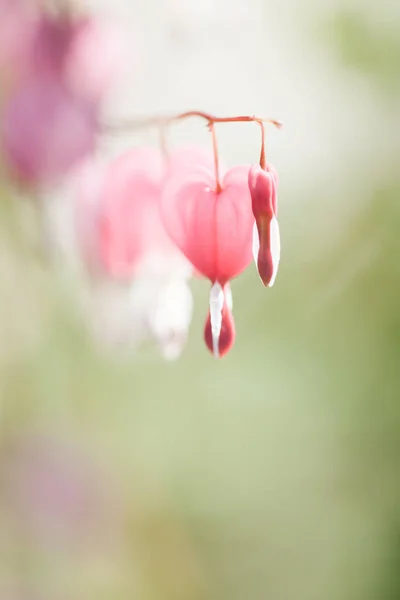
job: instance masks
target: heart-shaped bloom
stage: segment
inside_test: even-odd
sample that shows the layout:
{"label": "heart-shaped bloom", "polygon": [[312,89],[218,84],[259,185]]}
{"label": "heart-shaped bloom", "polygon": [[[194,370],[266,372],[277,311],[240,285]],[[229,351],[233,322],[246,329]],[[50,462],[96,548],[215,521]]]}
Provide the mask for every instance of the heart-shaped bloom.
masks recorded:
{"label": "heart-shaped bloom", "polygon": [[176,251],[163,226],[159,214],[159,203],[165,171],[164,157],[157,149],[149,147],[139,147],[124,153],[108,166],[100,201],[101,212],[100,249],[106,270],[112,277],[128,278],[133,276],[139,265],[142,257],[157,250],[166,254]]}
{"label": "heart-shaped bloom", "polygon": [[163,219],[170,236],[199,273],[211,280],[210,307],[205,326],[204,334],[206,345],[216,358],[223,356],[232,347],[235,337],[235,328],[230,306],[231,302],[231,294],[228,282],[239,275],[249,264],[252,258],[252,232],[254,220],[248,183],[248,166],[238,166],[227,172],[223,178],[221,188],[217,190],[215,176],[210,168],[174,176],[167,184],[164,190],[161,206]]}
{"label": "heart-shaped bloom", "polygon": [[[53,243],[77,244],[82,263],[90,274],[90,285],[84,294],[82,308],[95,340],[108,349],[130,351],[149,339],[154,340],[165,358],[173,359],[179,356],[185,344],[192,313],[192,296],[188,283],[193,270],[190,263],[170,238],[161,219],[159,205],[163,187],[170,176],[185,170],[191,171],[205,164],[212,165],[212,154],[200,148],[188,146],[172,152],[169,161],[155,148],[141,147],[125,152],[107,165],[91,160],[85,161],[68,180],[69,184],[62,204],[66,210],[52,200],[49,205]],[[74,251],[68,248],[63,254],[73,258]],[[74,213],[73,218],[67,216],[68,208]],[[64,229],[73,227],[73,236]]]}
{"label": "heart-shaped bloom", "polygon": [[196,171],[213,162],[209,152],[195,146],[179,149],[173,152],[167,160],[160,151],[152,147],[139,147],[125,152],[108,166],[100,200],[101,212],[100,249],[107,272],[114,277],[128,278],[141,271],[144,257],[147,271],[150,257],[154,257],[153,264],[158,261],[160,273],[164,271],[164,267],[173,261],[179,263],[186,272],[190,272],[189,264],[167,232],[161,217],[160,204],[166,182],[177,173]]}
{"label": "heart-shaped bloom", "polygon": [[204,169],[201,171],[175,176],[165,186],[161,204],[162,217],[169,235],[196,269],[213,283],[218,282],[223,286],[230,280],[237,276],[247,267],[251,260],[251,242],[254,219],[251,208],[251,200],[248,184],[248,166],[238,166],[227,172],[223,178],[221,191],[216,191],[215,177],[211,170]]}
{"label": "heart-shaped bloom", "polygon": [[265,286],[271,287],[274,283],[279,265],[280,255],[280,239],[279,228],[277,218],[277,192],[278,176],[276,171],[271,165],[267,165],[266,169],[262,169],[259,165],[255,165],[250,168],[248,178],[248,183],[251,195],[253,213],[255,220],[253,235],[253,253],[254,257],[260,277]]}

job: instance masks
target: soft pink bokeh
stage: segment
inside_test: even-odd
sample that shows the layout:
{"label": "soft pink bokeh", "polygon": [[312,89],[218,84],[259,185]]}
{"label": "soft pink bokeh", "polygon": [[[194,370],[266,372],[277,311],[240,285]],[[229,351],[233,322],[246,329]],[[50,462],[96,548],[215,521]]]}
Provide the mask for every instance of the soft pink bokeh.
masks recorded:
{"label": "soft pink bokeh", "polygon": [[1,118],[0,144],[4,162],[12,176],[23,184],[34,187],[57,184],[65,176],[84,158],[92,154],[96,146],[103,101],[120,69],[122,54],[122,46],[118,37],[112,28],[89,16],[75,16],[65,13],[51,15],[38,11],[30,11],[18,1],[15,6],[2,0],[5,5],[0,26],[0,36],[5,35],[0,44],[0,83],[4,89],[4,94]]}
{"label": "soft pink bokeh", "polygon": [[72,545],[78,547],[92,543],[100,537],[109,536],[111,522],[115,527],[118,504],[115,495],[108,490],[109,482],[99,466],[82,447],[48,434],[31,434],[14,441],[8,453],[4,455],[0,468],[2,489],[9,507],[10,514],[18,523],[25,535],[29,535],[37,543],[51,545],[56,549]]}
{"label": "soft pink bokeh", "polygon": [[97,111],[94,105],[73,95],[60,84],[57,78],[48,76],[43,78],[29,80],[10,95],[3,108],[1,135],[2,149],[5,161],[16,178],[26,184],[55,183],[95,148],[97,125]]}

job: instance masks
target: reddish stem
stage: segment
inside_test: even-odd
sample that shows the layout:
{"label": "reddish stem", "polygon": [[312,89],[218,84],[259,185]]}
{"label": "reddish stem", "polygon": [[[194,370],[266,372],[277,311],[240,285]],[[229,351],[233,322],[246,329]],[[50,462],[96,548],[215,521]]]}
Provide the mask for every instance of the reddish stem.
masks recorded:
{"label": "reddish stem", "polygon": [[273,119],[267,119],[254,116],[217,117],[213,115],[200,111],[188,111],[177,115],[160,117],[153,117],[125,122],[121,121],[120,123],[113,125],[106,125],[104,129],[111,131],[116,131],[121,130],[124,132],[128,129],[136,129],[153,126],[168,125],[176,121],[184,120],[184,119],[192,117],[197,117],[205,119],[208,124],[222,123],[243,122],[269,123],[278,128],[282,128],[282,124],[280,121]]}
{"label": "reddish stem", "polygon": [[216,183],[216,193],[220,193],[222,190],[219,177],[219,159],[217,141],[214,123],[209,121],[209,129],[211,133],[212,137],[213,148],[214,158],[214,163]]}
{"label": "reddish stem", "polygon": [[259,122],[259,123],[261,130],[261,142],[260,163],[260,167],[264,170],[266,170],[266,158],[265,137],[265,127],[263,122]]}
{"label": "reddish stem", "polygon": [[171,120],[180,120],[191,117],[199,117],[204,119],[212,123],[244,122],[270,123],[274,125],[275,127],[280,128],[282,127],[282,122],[274,119],[267,119],[254,116],[256,115],[248,116],[220,117],[217,117],[201,111],[187,111],[189,112],[182,113],[172,118]]}

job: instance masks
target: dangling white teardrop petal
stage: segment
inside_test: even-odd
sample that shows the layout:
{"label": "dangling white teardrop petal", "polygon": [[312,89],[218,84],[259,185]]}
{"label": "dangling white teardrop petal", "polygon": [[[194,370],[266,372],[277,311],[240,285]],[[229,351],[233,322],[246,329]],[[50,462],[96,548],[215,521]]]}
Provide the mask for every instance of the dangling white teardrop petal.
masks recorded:
{"label": "dangling white teardrop petal", "polygon": [[280,258],[281,245],[280,244],[280,234],[278,222],[276,218],[277,217],[273,217],[270,223],[270,247],[272,259],[273,267],[273,273],[270,281],[267,287],[272,287],[275,281],[278,269]]}
{"label": "dangling white teardrop petal", "polygon": [[224,292],[222,287],[217,281],[212,287],[210,291],[209,301],[210,311],[210,316],[214,357],[219,358],[219,340],[222,324],[222,312],[224,304]]}
{"label": "dangling white teardrop petal", "polygon": [[256,222],[254,222],[253,231],[253,240],[252,247],[253,257],[257,268],[258,260],[258,256],[260,245],[259,235],[257,226]]}

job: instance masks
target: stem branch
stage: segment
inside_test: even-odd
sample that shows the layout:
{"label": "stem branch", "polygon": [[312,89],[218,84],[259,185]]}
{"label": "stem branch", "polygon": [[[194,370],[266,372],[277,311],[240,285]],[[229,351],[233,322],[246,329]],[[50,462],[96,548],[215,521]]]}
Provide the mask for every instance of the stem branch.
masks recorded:
{"label": "stem branch", "polygon": [[208,125],[210,131],[212,136],[213,149],[214,157],[214,163],[216,183],[216,193],[220,193],[222,189],[220,182],[219,175],[219,159],[217,141],[214,123],[210,121]]}
{"label": "stem branch", "polygon": [[279,121],[274,119],[269,119],[258,117],[254,115],[247,115],[228,117],[219,117],[200,111],[188,111],[177,115],[137,119],[130,121],[122,121],[118,123],[104,125],[103,128],[109,132],[116,132],[120,131],[125,133],[128,130],[135,130],[150,127],[168,126],[174,122],[180,121],[192,117],[198,117],[207,121],[207,124],[241,122],[269,123],[273,125],[277,128],[281,128],[283,124]]}
{"label": "stem branch", "polygon": [[260,163],[260,167],[264,170],[266,170],[266,158],[265,137],[265,127],[263,122],[259,122],[259,123],[261,130],[261,142]]}

